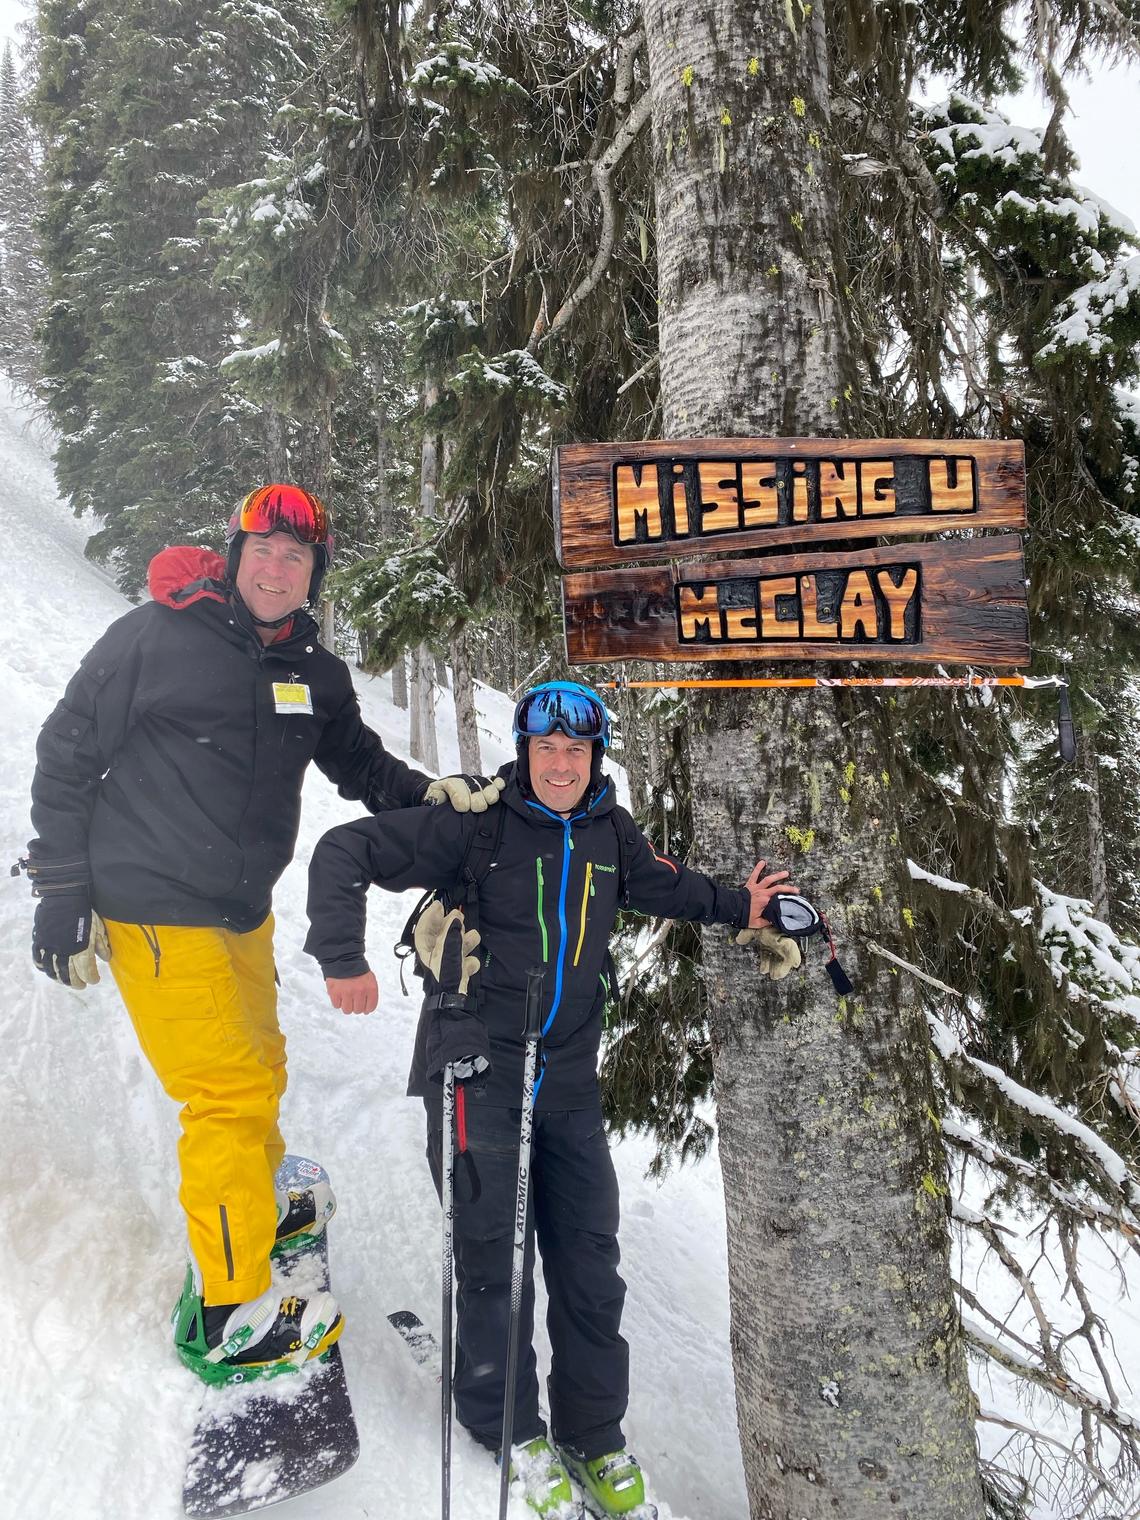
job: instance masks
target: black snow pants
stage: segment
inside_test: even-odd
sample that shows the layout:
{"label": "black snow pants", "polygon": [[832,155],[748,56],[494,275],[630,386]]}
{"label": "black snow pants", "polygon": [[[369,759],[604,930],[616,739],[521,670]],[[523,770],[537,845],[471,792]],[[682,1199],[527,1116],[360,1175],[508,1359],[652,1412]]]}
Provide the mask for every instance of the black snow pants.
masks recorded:
{"label": "black snow pants", "polygon": [[[527,1251],[521,1313],[513,1440],[518,1445],[547,1432],[540,1411],[534,1329],[533,1243],[536,1238],[548,1297],[547,1326],[552,1354],[548,1385],[552,1438],[593,1458],[624,1447],[621,1423],[628,1403],[628,1345],[619,1332],[626,1285],[618,1272],[619,1191],[599,1108],[535,1114],[530,1187],[530,1216],[533,1227]],[[454,1230],[457,1324],[453,1390],[457,1420],[482,1444],[497,1451],[501,1442],[521,1110],[492,1108],[470,1100],[464,1104],[467,1155],[456,1155]],[[438,1192],[442,1183],[441,1104],[434,1097],[428,1115],[428,1159]]]}

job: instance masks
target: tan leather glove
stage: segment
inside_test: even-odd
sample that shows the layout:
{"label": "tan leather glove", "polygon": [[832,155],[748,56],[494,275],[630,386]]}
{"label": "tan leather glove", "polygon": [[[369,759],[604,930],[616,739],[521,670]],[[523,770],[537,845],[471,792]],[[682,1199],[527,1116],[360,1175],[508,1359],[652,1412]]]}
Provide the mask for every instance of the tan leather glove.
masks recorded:
{"label": "tan leather glove", "polygon": [[456,812],[482,813],[499,801],[500,795],[506,784],[504,778],[496,777],[489,780],[478,776],[463,774],[443,777],[431,782],[425,791],[423,800],[429,804],[449,803]]}
{"label": "tan leather glove", "polygon": [[429,995],[424,1007],[429,1019],[424,1046],[426,1072],[430,1080],[442,1080],[449,1067],[457,1081],[480,1078],[490,1069],[490,1046],[485,1024],[466,1000],[470,978],[478,973],[480,963],[474,952],[480,940],[477,930],[464,931],[462,911],[455,909],[445,913],[441,903],[433,900],[421,915],[414,930],[415,951],[426,971],[425,987]]}
{"label": "tan leather glove", "polygon": [[[467,994],[470,978],[478,973],[481,962],[473,953],[480,943],[480,936],[477,930],[464,931],[462,911],[456,908],[446,913],[442,904],[438,900],[430,902],[415,924],[413,940],[418,958],[443,991]],[[462,959],[453,953],[447,966],[443,965],[444,949],[448,934],[453,925],[457,925],[462,935]]]}
{"label": "tan leather glove", "polygon": [[765,926],[758,929],[746,928],[735,936],[734,943],[744,946],[750,945],[755,946],[760,972],[775,981],[781,980],[801,965],[802,955],[797,941],[780,933],[773,927]]}
{"label": "tan leather glove", "polygon": [[91,930],[88,942],[84,949],[70,957],[67,964],[69,983],[72,988],[81,990],[100,981],[97,957],[109,962],[111,955],[110,946],[103,921],[97,913],[91,912]]}

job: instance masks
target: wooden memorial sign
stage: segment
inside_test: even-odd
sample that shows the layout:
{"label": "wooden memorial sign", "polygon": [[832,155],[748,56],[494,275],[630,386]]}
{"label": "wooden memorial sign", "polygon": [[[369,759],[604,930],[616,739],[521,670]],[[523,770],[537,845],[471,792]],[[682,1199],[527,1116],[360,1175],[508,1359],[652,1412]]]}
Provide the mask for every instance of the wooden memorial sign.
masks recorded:
{"label": "wooden memorial sign", "polygon": [[973,663],[991,666],[1019,666],[1029,659],[1028,610],[1020,536],[1007,534],[961,541],[941,541],[846,552],[814,553],[697,563],[682,560],[654,568],[622,568],[567,575],[562,579],[566,644],[570,664],[628,660],[836,660]]}
{"label": "wooden memorial sign", "polygon": [[556,450],[553,471],[555,525],[561,563],[568,569],[784,545],[934,533],[953,528],[1016,528],[1026,525],[1024,447],[1018,442],[997,441],[781,439],[664,441],[561,446]]}

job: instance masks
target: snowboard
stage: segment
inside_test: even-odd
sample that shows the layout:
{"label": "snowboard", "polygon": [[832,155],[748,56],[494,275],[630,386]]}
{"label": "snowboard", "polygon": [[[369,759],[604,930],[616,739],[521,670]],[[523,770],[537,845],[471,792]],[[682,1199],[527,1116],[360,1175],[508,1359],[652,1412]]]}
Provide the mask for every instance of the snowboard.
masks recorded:
{"label": "snowboard", "polygon": [[[269,1379],[255,1378],[204,1390],[183,1482],[183,1508],[190,1517],[219,1517],[241,1515],[296,1496],[323,1485],[344,1473],[357,1459],[360,1445],[338,1342],[321,1359]],[[274,1282],[302,1297],[329,1288],[328,1228],[316,1242],[300,1250],[286,1253],[274,1260]],[[288,1154],[276,1174],[276,1186],[287,1191],[330,1179],[319,1163]]]}
{"label": "snowboard", "polygon": [[[406,1345],[415,1363],[438,1384],[442,1379],[442,1350],[436,1337],[413,1311],[402,1310],[389,1313],[387,1318]],[[658,1510],[653,1504],[647,1502],[625,1515],[624,1520],[657,1520]],[[587,1513],[598,1515],[602,1512],[592,1508],[588,1495],[577,1514],[584,1517]],[[602,1516],[602,1520],[610,1520],[610,1517]]]}

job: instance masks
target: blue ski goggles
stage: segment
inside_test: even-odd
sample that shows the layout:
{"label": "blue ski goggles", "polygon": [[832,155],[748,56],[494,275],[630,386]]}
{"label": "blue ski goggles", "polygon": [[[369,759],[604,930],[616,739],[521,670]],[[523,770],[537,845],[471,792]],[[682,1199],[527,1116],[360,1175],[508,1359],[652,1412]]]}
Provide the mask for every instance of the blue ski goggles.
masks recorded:
{"label": "blue ski goggles", "polygon": [[600,699],[586,687],[570,682],[551,682],[535,688],[521,698],[515,709],[513,731],[515,742],[523,738],[544,737],[557,729],[572,738],[601,742],[607,748],[610,742],[610,724],[605,708]]}

